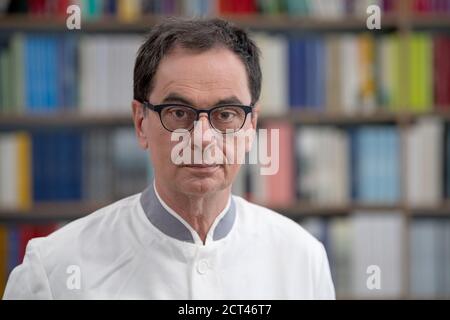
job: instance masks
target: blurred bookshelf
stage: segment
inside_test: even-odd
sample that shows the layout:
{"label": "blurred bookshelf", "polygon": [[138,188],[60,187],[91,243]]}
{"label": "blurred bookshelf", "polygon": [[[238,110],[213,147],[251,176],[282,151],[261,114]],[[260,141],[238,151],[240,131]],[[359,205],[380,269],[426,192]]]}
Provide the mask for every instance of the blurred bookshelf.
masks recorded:
{"label": "blurred bookshelf", "polygon": [[[219,16],[249,29],[262,51],[263,84],[261,102],[260,127],[280,129],[280,172],[274,176],[262,177],[257,174],[258,167],[244,166],[234,185],[234,193],[273,209],[298,222],[323,242],[329,257],[338,298],[353,299],[374,298],[425,299],[450,298],[450,63],[450,1],[435,0],[363,1],[252,0],[236,1],[173,0],[109,1],[86,0],[74,2],[82,6],[82,29],[67,31],[65,8],[74,1],[55,1],[60,5],[45,7],[46,1],[30,1],[28,10],[22,0],[0,10],[0,255],[8,255],[8,263],[0,263],[0,274],[7,274],[21,259],[26,241],[31,237],[47,234],[64,223],[84,216],[114,201],[142,190],[153,177],[147,155],[140,151],[134,138],[130,106],[133,63],[136,51],[149,29],[167,16]],[[383,290],[376,292],[365,289],[366,264],[379,264],[383,271]],[[366,9],[372,3],[382,8],[381,30],[366,30]],[[7,277],[0,275],[0,294]],[[52,161],[51,154],[67,154]],[[2,193],[12,185],[17,192]],[[55,177],[72,171],[64,180]],[[42,229],[30,229],[30,224],[38,224]],[[15,248],[6,249],[15,238]],[[36,61],[39,68],[29,68]]]}

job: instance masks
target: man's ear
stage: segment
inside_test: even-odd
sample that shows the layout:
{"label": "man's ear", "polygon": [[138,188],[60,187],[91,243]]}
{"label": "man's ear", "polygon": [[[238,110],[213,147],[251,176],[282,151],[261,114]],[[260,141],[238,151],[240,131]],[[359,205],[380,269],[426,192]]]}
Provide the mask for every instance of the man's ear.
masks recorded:
{"label": "man's ear", "polygon": [[138,101],[133,99],[132,103],[132,107],[133,119],[136,135],[138,139],[139,144],[143,149],[147,149],[148,147],[148,143],[146,134],[144,126],[145,113],[144,106]]}

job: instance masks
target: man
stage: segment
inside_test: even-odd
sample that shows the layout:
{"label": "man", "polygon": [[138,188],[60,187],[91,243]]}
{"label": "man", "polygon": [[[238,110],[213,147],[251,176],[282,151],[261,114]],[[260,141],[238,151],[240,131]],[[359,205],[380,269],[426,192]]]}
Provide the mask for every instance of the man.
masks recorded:
{"label": "man", "polygon": [[[24,262],[11,273],[4,298],[50,299],[54,298],[111,299],[334,299],[334,289],[324,248],[319,242],[294,222],[270,210],[250,203],[239,197],[231,196],[231,185],[239,169],[239,162],[177,162],[176,158],[184,152],[217,148],[229,159],[227,153],[236,151],[223,141],[228,134],[243,140],[237,133],[256,129],[258,101],[261,84],[258,49],[244,31],[222,20],[183,20],[171,19],[155,27],[139,50],[134,71],[134,99],[132,106],[136,134],[141,147],[149,150],[155,173],[154,183],[141,193],[119,201],[88,216],[73,222],[47,237],[30,240]],[[201,132],[200,138],[189,139],[188,146],[179,153],[172,151],[180,141],[172,138],[174,133],[193,135],[195,130]]]}

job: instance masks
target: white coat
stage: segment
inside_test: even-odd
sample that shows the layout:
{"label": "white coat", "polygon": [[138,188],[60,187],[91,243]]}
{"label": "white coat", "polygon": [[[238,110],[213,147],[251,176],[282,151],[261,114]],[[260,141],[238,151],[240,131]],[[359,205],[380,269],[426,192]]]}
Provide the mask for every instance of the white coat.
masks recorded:
{"label": "white coat", "polygon": [[47,237],[33,239],[28,244],[23,263],[15,268],[10,275],[4,295],[4,299],[335,299],[335,294],[327,258],[323,245],[296,223],[285,217],[268,209],[248,202],[238,196],[231,196],[225,209],[217,218],[211,228],[204,245],[195,231],[160,199],[152,185],[143,192],[121,200],[67,225]]}

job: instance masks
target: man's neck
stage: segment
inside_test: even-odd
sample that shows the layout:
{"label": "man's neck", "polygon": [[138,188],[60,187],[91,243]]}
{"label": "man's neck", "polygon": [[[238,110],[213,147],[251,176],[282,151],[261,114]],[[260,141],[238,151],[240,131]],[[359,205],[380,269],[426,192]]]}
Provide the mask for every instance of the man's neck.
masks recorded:
{"label": "man's neck", "polygon": [[212,225],[217,217],[225,208],[228,202],[231,192],[231,187],[211,194],[199,196],[195,195],[184,194],[164,186],[155,181],[156,192],[163,201],[195,230],[203,243],[205,243],[207,235]]}

